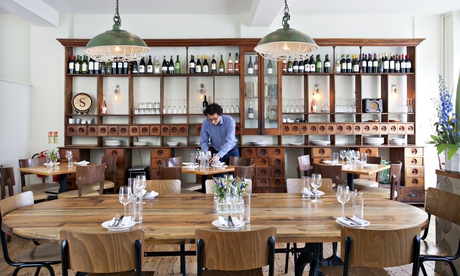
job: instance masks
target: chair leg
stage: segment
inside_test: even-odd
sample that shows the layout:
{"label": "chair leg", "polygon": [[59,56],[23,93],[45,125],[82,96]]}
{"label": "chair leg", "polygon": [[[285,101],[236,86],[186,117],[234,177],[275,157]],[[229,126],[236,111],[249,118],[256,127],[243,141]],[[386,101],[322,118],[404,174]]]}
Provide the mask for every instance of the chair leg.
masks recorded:
{"label": "chair leg", "polygon": [[288,272],[289,262],[289,255],[290,247],[290,243],[287,243],[286,248],[285,266],[285,274],[289,273]]}
{"label": "chair leg", "polygon": [[420,264],[420,267],[424,276],[427,276],[427,273],[423,263],[422,261]]}
{"label": "chair leg", "polygon": [[184,276],[186,275],[186,263],[185,259],[186,259],[184,252],[185,252],[185,244],[180,244],[180,250],[182,254],[180,256],[180,270]]}
{"label": "chair leg", "polygon": [[338,245],[337,242],[333,242],[332,245],[332,255],[326,259],[326,260],[329,265],[334,266],[343,265],[343,263],[339,256],[337,254],[337,249]]}

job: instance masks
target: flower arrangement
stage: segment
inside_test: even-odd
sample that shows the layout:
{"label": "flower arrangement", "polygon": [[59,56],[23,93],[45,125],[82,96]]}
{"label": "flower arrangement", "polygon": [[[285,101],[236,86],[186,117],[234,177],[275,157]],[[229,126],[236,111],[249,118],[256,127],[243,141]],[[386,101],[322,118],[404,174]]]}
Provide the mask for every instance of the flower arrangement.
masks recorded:
{"label": "flower arrangement", "polygon": [[246,178],[238,178],[228,177],[230,178],[215,177],[214,179],[214,183],[213,190],[218,198],[218,202],[224,202],[228,187],[230,185],[236,186],[238,189],[238,193],[241,197],[244,192],[244,191],[248,184],[247,183],[245,179]]}
{"label": "flower arrangement", "polygon": [[55,163],[57,163],[59,161],[60,157],[59,151],[54,149],[51,151],[48,150],[44,151],[44,155],[47,156],[47,160],[49,157],[49,161]]}
{"label": "flower arrangement", "polygon": [[[450,94],[443,78],[439,75],[439,99],[434,99],[438,120],[434,125],[436,134],[430,136],[432,140],[427,143],[434,144],[437,149],[437,153],[440,154],[447,149],[447,158],[451,159],[455,153],[460,149],[460,136],[458,123],[458,119],[456,117],[457,112],[454,112],[454,108],[452,100],[452,95]],[[459,79],[459,84],[457,88],[457,96],[456,111],[459,111],[460,107],[460,77]]]}

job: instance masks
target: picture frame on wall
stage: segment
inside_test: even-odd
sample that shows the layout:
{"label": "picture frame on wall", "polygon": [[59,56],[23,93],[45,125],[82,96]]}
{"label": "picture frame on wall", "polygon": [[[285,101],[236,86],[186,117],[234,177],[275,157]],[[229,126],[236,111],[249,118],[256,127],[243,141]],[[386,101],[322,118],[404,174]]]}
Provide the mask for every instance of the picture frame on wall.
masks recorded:
{"label": "picture frame on wall", "polygon": [[276,106],[268,106],[268,119],[271,120],[277,120],[278,118],[278,109],[277,111],[278,107]]}

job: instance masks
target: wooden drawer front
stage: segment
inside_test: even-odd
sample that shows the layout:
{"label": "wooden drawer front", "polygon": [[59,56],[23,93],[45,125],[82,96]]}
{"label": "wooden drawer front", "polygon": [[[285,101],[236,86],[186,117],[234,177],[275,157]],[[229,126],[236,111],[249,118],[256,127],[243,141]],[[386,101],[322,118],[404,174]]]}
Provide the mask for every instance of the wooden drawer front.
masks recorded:
{"label": "wooden drawer front", "polygon": [[125,125],[121,126],[118,127],[118,132],[120,136],[129,136],[129,126]]}
{"label": "wooden drawer front", "polygon": [[283,167],[284,169],[285,161],[284,157],[270,157],[269,159],[269,163],[271,167]]}
{"label": "wooden drawer front", "polygon": [[169,136],[170,134],[170,126],[168,125],[162,125],[161,128],[161,135],[164,136]]}
{"label": "wooden drawer front", "polygon": [[388,133],[391,134],[397,134],[398,132],[398,125],[396,124],[390,123],[388,127]]}
{"label": "wooden drawer front", "polygon": [[270,185],[270,178],[257,178],[255,182],[255,187],[269,187]]}
{"label": "wooden drawer front", "polygon": [[371,134],[379,134],[380,132],[380,128],[379,124],[370,124],[370,130]]}
{"label": "wooden drawer front", "polygon": [[365,134],[369,134],[373,133],[371,131],[371,124],[367,123],[363,123],[362,126],[362,133]]}
{"label": "wooden drawer front", "polygon": [[270,148],[269,151],[270,157],[277,156],[284,157],[285,153],[285,149],[283,148]]}
{"label": "wooden drawer front", "polygon": [[117,136],[118,134],[118,126],[108,126],[108,135],[113,136]]}
{"label": "wooden drawer front", "polygon": [[336,134],[336,124],[330,123],[332,124],[327,124],[326,127],[326,133],[328,134],[332,134],[330,135]]}
{"label": "wooden drawer front", "polygon": [[108,134],[108,127],[103,125],[101,126],[99,126],[97,127],[98,131],[98,136],[107,136]]}
{"label": "wooden drawer front", "polygon": [[421,157],[406,157],[405,160],[405,166],[423,166],[423,158]]}
{"label": "wooden drawer front", "polygon": [[300,123],[302,124],[299,124],[299,134],[308,134],[309,132],[309,128],[308,124],[304,123]]}
{"label": "wooden drawer front", "polygon": [[143,125],[139,127],[139,135],[142,136],[149,136],[150,134],[150,130],[149,126],[145,125]]}
{"label": "wooden drawer front", "polygon": [[93,125],[89,125],[87,128],[87,135],[90,136],[98,136],[98,130],[97,126]]}
{"label": "wooden drawer front", "polygon": [[187,136],[188,134],[188,126],[186,125],[179,125],[178,127],[179,131],[179,135],[182,136]]}
{"label": "wooden drawer front", "polygon": [[359,149],[360,153],[367,153],[368,156],[373,156],[377,157],[378,155],[378,148],[361,148]]}
{"label": "wooden drawer front", "polygon": [[196,125],[196,135],[200,135],[202,125],[200,124],[201,125]]}
{"label": "wooden drawer front", "polygon": [[139,136],[140,134],[140,127],[138,126],[129,126],[129,135],[132,136]]}
{"label": "wooden drawer front", "polygon": [[270,176],[273,177],[283,177],[285,176],[285,172],[284,167],[271,167],[271,172]]}
{"label": "wooden drawer front", "polygon": [[270,162],[268,157],[264,157],[266,158],[256,158],[256,167],[265,167],[269,166],[269,162]]}
{"label": "wooden drawer front", "polygon": [[240,151],[242,152],[242,157],[257,157],[255,148],[244,148]]}
{"label": "wooden drawer front", "polygon": [[161,129],[160,125],[151,125],[150,128],[150,135],[153,136],[159,136],[161,133]]}
{"label": "wooden drawer front", "polygon": [[239,135],[240,133],[241,127],[240,129],[240,124],[238,123],[236,123],[235,128],[235,135]]}
{"label": "wooden drawer front", "polygon": [[66,125],[66,135],[69,136],[73,136],[77,135],[77,127],[72,125],[68,125],[67,127]]}
{"label": "wooden drawer front", "polygon": [[299,124],[283,124],[283,134],[299,134]]}
{"label": "wooden drawer front", "polygon": [[312,148],[312,157],[331,157],[332,155],[332,149],[330,148]]}
{"label": "wooden drawer front", "polygon": [[354,130],[354,124],[344,124],[344,130],[345,134],[349,135],[353,134]]}
{"label": "wooden drawer front", "polygon": [[405,186],[408,187],[424,187],[424,179],[422,178],[411,178],[409,177],[405,179]]}
{"label": "wooden drawer front", "polygon": [[397,133],[400,134],[406,134],[406,128],[407,130],[406,124],[398,124],[397,126],[398,128]]}
{"label": "wooden drawer front", "polygon": [[256,149],[257,153],[257,157],[269,157],[269,149],[267,148],[258,148]]}
{"label": "wooden drawer front", "polygon": [[400,197],[400,201],[405,202],[424,202],[425,198],[424,192],[424,188],[422,187],[401,187],[399,193],[401,194]]}
{"label": "wooden drawer front", "polygon": [[169,149],[151,149],[150,157],[151,156],[153,158],[157,157],[162,158],[167,158],[171,157],[171,150]]}
{"label": "wooden drawer front", "polygon": [[317,164],[321,164],[324,161],[329,160],[332,158],[330,157],[314,157],[316,158],[312,158],[312,162]]}
{"label": "wooden drawer front", "polygon": [[414,134],[415,132],[415,128],[414,123],[407,123],[406,126],[406,133],[409,134]]}
{"label": "wooden drawer front", "polygon": [[151,158],[150,163],[150,167],[153,168],[159,168],[159,166],[161,163],[162,158]]}
{"label": "wooden drawer front", "polygon": [[417,147],[415,148],[405,148],[404,151],[406,157],[423,157],[423,148],[419,148]]}
{"label": "wooden drawer front", "polygon": [[159,172],[159,169],[157,168],[151,168],[150,173],[150,178],[153,179],[161,179]]}
{"label": "wooden drawer front", "polygon": [[270,179],[270,187],[273,188],[281,188],[285,187],[284,180],[284,178],[280,177],[273,177],[271,178]]}
{"label": "wooden drawer front", "polygon": [[379,125],[379,133],[382,134],[388,134],[389,130],[388,129],[388,125],[385,123],[383,123]]}
{"label": "wooden drawer front", "polygon": [[179,129],[178,125],[170,125],[169,128],[169,135],[174,136],[178,136],[179,134]]}
{"label": "wooden drawer front", "polygon": [[87,134],[87,126],[83,126],[84,125],[80,126],[77,126],[77,135],[80,136],[86,136]]}
{"label": "wooden drawer front", "polygon": [[318,124],[318,132],[316,133],[321,134],[327,134],[327,124]]}
{"label": "wooden drawer front", "polygon": [[336,127],[336,134],[341,135],[346,134],[345,131],[345,125],[343,124],[337,124]]}
{"label": "wooden drawer front", "polygon": [[[115,156],[118,158],[123,158],[125,155],[125,150],[123,149],[106,149],[105,152],[106,155]],[[118,167],[122,166],[122,163],[119,162],[123,162],[123,159],[118,159]]]}
{"label": "wooden drawer front", "polygon": [[308,134],[312,135],[313,134],[318,134],[318,125],[316,124],[308,124],[309,128]]}
{"label": "wooden drawer front", "polygon": [[355,122],[354,127],[353,133],[356,134],[362,134],[363,132],[362,128],[362,124],[360,123],[356,123]]}
{"label": "wooden drawer front", "polygon": [[270,177],[271,169],[270,167],[256,167],[256,177]]}
{"label": "wooden drawer front", "polygon": [[423,178],[424,174],[424,167],[422,166],[407,166],[407,163],[406,166],[405,171],[405,175],[406,177]]}

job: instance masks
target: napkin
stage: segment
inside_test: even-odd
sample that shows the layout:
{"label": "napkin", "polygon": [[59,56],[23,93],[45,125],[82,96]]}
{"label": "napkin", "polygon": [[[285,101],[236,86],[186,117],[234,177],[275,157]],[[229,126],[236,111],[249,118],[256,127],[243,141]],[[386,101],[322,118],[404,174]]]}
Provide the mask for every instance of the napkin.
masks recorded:
{"label": "napkin", "polygon": [[158,194],[159,196],[159,193],[152,190],[153,191],[147,192],[144,194],[144,197],[148,198],[152,198],[157,196]]}
{"label": "napkin", "polygon": [[84,160],[78,162],[74,162],[74,164],[82,166],[85,166],[89,164],[91,162]]}
{"label": "napkin", "polygon": [[128,227],[130,222],[131,222],[132,219],[131,216],[124,216],[121,221],[118,225],[118,227]]}
{"label": "napkin", "polygon": [[[218,217],[219,223],[221,226],[222,227],[229,227],[228,224],[228,219],[221,216]],[[239,227],[241,224],[241,223],[238,218],[234,217],[232,217],[232,220],[235,225],[235,227]]]}
{"label": "napkin", "polygon": [[[370,225],[370,222],[366,220],[358,218],[354,216],[353,216],[352,220],[350,219],[345,218],[345,219],[341,217],[338,217],[337,220],[339,223],[344,224],[350,226],[355,226],[362,227]],[[357,223],[358,222],[362,225],[360,225]]]}

